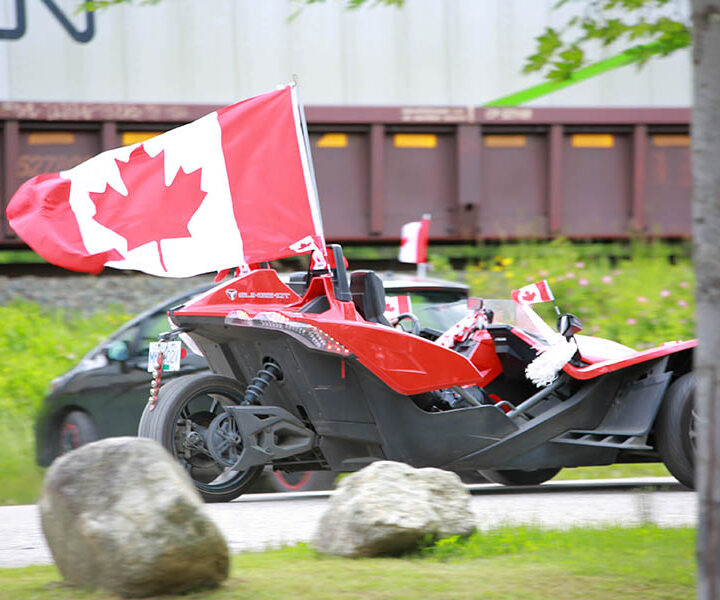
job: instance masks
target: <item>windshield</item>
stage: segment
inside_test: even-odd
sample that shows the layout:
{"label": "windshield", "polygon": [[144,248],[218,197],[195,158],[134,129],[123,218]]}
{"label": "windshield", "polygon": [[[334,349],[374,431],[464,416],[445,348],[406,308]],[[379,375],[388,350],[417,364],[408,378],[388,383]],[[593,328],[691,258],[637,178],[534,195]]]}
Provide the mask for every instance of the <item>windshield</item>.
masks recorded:
{"label": "windshield", "polygon": [[519,328],[545,344],[551,344],[561,335],[549,325],[532,309],[530,305],[521,305],[512,300],[484,299],[484,309],[493,311],[492,325],[509,325]]}
{"label": "windshield", "polygon": [[409,296],[411,304],[412,313],[418,318],[422,327],[436,330],[441,332],[448,329],[468,313],[467,300],[462,292],[439,290],[422,290],[420,291],[389,292],[385,295],[389,297],[398,296]]}

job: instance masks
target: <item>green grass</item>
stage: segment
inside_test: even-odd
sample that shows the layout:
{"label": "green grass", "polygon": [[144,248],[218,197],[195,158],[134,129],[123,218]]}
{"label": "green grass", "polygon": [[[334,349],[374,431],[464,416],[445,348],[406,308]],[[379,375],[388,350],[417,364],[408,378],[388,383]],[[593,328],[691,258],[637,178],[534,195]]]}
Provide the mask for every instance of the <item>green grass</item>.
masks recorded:
{"label": "green grass", "polygon": [[44,471],[35,464],[35,454],[33,424],[42,399],[48,391],[51,380],[74,366],[84,354],[126,320],[128,315],[118,312],[100,313],[83,318],[60,311],[49,311],[33,303],[14,302],[0,307],[0,406],[0,504],[21,504],[35,502],[39,494]]}
{"label": "green grass", "polygon": [[669,477],[671,475],[663,463],[638,463],[636,464],[617,464],[604,466],[600,466],[569,468],[562,469],[554,479],[559,480],[607,479],[620,478],[663,477]]}
{"label": "green grass", "polygon": [[[563,532],[527,527],[515,528],[503,527],[462,540],[454,539],[443,540],[415,556],[402,558],[345,559],[320,555],[304,545],[260,553],[241,554],[233,557],[229,579],[219,589],[188,594],[181,598],[214,600],[239,599],[371,599],[547,599],[560,600],[581,598],[589,600],[677,599],[694,597],[695,579],[694,553],[695,531],[689,528],[664,529],[653,526],[632,528],[576,528]],[[33,567],[20,569],[0,569],[0,587],[5,597],[15,600],[41,600],[110,599],[112,595],[102,592],[66,587],[55,567]]]}

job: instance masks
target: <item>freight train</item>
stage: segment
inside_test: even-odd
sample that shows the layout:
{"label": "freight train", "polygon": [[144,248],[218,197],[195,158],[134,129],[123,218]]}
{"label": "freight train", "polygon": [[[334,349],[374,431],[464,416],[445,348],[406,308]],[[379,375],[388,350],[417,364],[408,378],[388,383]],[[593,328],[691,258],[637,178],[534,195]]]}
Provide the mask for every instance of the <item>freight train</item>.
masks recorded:
{"label": "freight train", "polygon": [[[560,235],[572,239],[620,239],[633,237],[684,238],[690,236],[691,172],[690,165],[689,108],[568,108],[423,106],[306,106],[316,177],[327,239],[334,241],[386,243],[397,242],[402,224],[429,212],[432,216],[431,242],[481,242],[491,240],[542,239]],[[0,248],[25,247],[6,221],[5,206],[21,183],[36,174],[64,170],[106,149],[137,142],[197,118],[217,108],[210,105],[56,103],[50,102],[0,102]]]}

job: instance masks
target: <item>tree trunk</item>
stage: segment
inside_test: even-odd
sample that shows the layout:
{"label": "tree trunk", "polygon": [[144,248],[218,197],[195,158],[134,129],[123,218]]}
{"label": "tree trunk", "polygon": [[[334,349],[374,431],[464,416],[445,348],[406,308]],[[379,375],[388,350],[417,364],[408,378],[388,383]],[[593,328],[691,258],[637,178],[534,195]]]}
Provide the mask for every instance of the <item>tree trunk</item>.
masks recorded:
{"label": "tree trunk", "polygon": [[720,0],[692,0],[694,79],[694,104],[692,124],[693,214],[694,259],[697,273],[697,328],[699,343],[694,362],[697,384],[695,396],[698,434],[696,450],[696,476],[699,512],[697,557],[698,569],[698,599],[720,599]]}

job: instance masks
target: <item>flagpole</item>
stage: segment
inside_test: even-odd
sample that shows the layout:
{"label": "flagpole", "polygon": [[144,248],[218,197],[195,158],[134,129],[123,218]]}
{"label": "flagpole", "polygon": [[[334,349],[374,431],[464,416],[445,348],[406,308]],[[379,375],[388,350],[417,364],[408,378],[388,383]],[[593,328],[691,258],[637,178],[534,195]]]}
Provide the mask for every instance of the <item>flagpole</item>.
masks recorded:
{"label": "flagpole", "polygon": [[323,237],[324,244],[324,227],[322,221],[322,215],[319,206],[319,197],[309,139],[306,117],[305,118],[304,106],[301,99],[299,87],[294,74],[292,84],[295,89],[295,93],[297,101],[302,132],[304,140],[309,172],[314,192],[315,200],[317,204],[316,209],[317,217]]}
{"label": "flagpole", "polygon": [[[428,266],[427,262],[417,263],[417,277],[423,279],[427,277]],[[431,213],[424,213],[421,218],[423,220],[431,220]]]}

